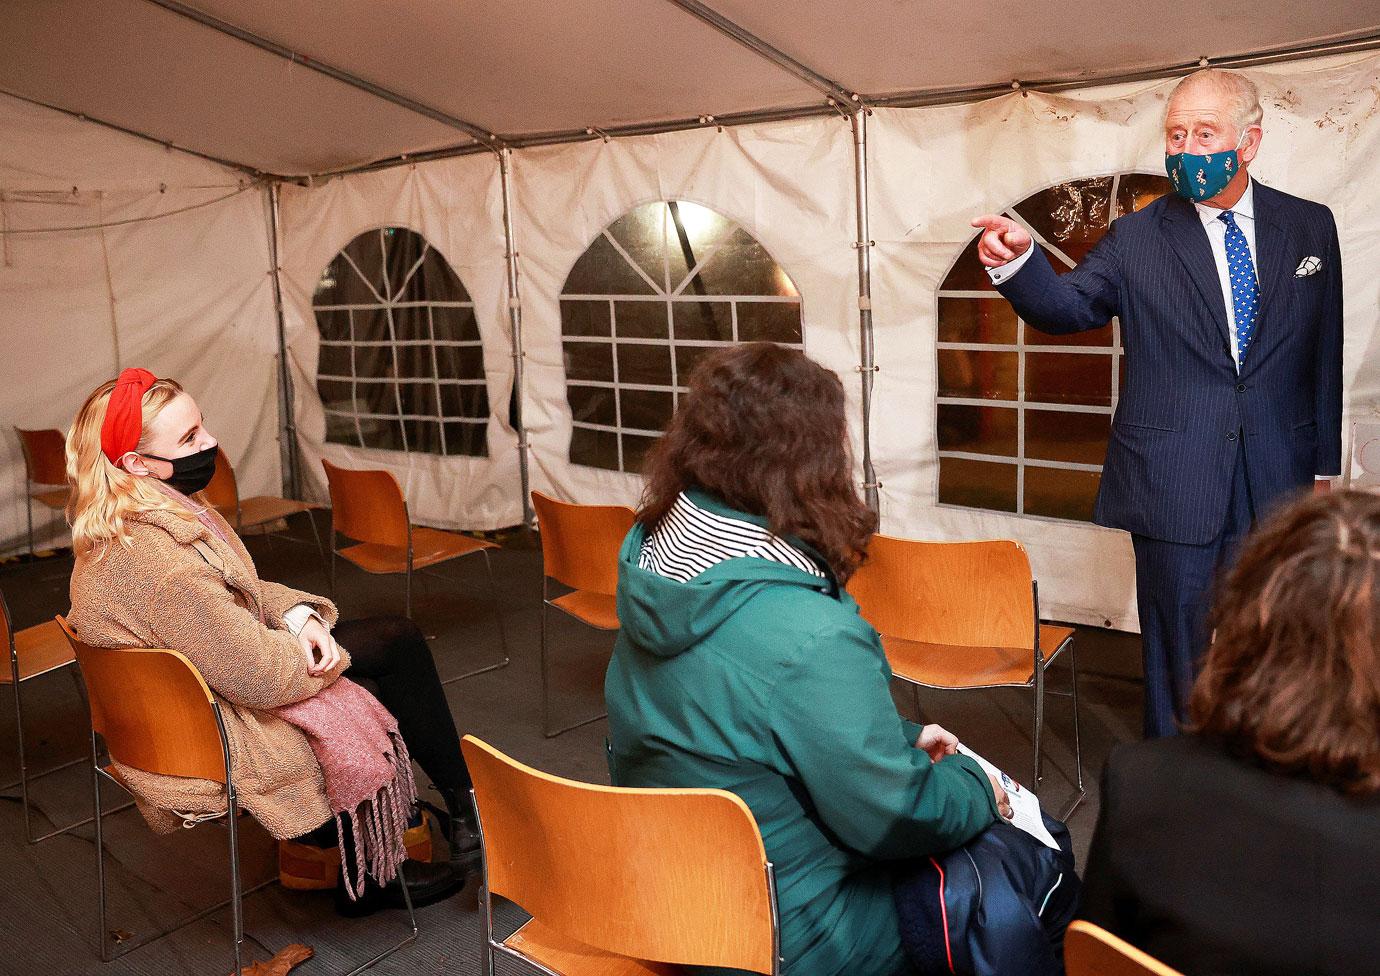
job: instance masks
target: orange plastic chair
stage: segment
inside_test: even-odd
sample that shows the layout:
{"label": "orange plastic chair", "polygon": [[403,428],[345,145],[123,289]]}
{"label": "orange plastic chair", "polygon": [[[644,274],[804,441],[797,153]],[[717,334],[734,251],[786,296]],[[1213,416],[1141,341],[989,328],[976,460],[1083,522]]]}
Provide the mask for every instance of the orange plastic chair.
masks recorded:
{"label": "orange plastic chair", "polygon": [[246,499],[241,498],[233,467],[223,449],[217,448],[216,467],[212,480],[204,491],[204,496],[231,525],[239,533],[283,520],[292,515],[306,513],[318,552],[325,562],[325,554],[312,511],[320,506],[307,502],[272,496],[254,496]]}
{"label": "orange plastic chair", "polygon": [[[335,558],[337,554],[370,574],[405,574],[405,614],[411,618],[412,573],[464,556],[479,552],[484,559],[493,611],[499,630],[503,653],[502,660],[443,681],[447,684],[507,666],[510,660],[489,554],[497,545],[452,532],[412,525],[403,491],[392,473],[384,470],[356,470],[341,468],[323,459],[332,505],[332,536],[329,574],[332,596],[335,589]],[[337,549],[336,534],[355,541],[354,545]]]}
{"label": "orange plastic chair", "polygon": [[29,556],[34,556],[33,505],[35,501],[54,511],[61,512],[65,509],[69,494],[66,478],[65,457],[65,439],[62,432],[54,429],[28,430],[15,427],[20,440],[25,461],[27,478],[26,499]]}
{"label": "orange plastic chair", "polygon": [[1093,924],[1078,919],[1070,925],[1065,935],[1064,950],[1067,976],[1184,976],[1180,972],[1162,963],[1116,936]]}
{"label": "orange plastic chair", "polygon": [[[525,962],[555,976],[672,976],[684,966],[712,966],[763,974],[780,974],[779,925],[774,874],[752,813],[736,794],[713,789],[628,789],[574,782],[527,767],[468,734],[461,744],[472,777],[482,843],[484,879],[480,905],[483,930],[483,974],[493,976],[496,952]],[[493,935],[493,896],[514,901],[533,917],[502,942]]]}
{"label": "orange plastic chair", "polygon": [[[31,845],[92,822],[90,817],[34,837],[32,821],[31,785],[34,781],[84,762],[84,758],[79,758],[36,773],[30,773],[27,760],[22,691],[23,683],[69,667],[77,662],[58,624],[53,621],[18,630],[14,629],[7,602],[0,592],[0,632],[9,648],[9,669],[0,673],[0,684],[11,684],[14,698],[20,779],[0,787],[7,790],[20,785],[26,838]],[[82,688],[75,669],[66,672],[71,675],[79,693]]]}
{"label": "orange plastic chair", "polygon": [[[98,889],[98,938],[102,962],[114,958],[108,939],[103,818],[100,791],[102,778],[128,790],[113,762],[155,774],[208,780],[225,785],[226,815],[184,817],[184,827],[221,820],[227,828],[231,879],[230,898],[146,937],[122,944],[120,956],[229,905],[232,909],[234,974],[243,971],[243,897],[271,884],[276,876],[245,891],[242,887],[238,834],[239,808],[231,766],[230,749],[219,702],[193,664],[178,651],[159,649],[103,649],[84,644],[61,615],[56,621],[81,667],[91,719],[92,781]],[[412,931],[403,940],[352,972],[353,976],[415,940],[418,930],[406,884],[402,886]],[[113,763],[100,762],[102,742]]]}
{"label": "orange plastic chair", "polygon": [[1067,817],[1084,798],[1073,629],[1039,622],[1038,589],[1024,548],[1015,541],[927,542],[876,535],[869,542],[868,559],[847,584],[865,619],[877,629],[894,675],[915,685],[943,689],[1022,687],[1033,689],[1033,789],[1038,789],[1041,777],[1046,670],[1066,648],[1070,659],[1078,794],[1062,816]]}
{"label": "orange plastic chair", "polygon": [[[554,731],[550,727],[550,707],[547,620],[547,608],[558,609],[587,625],[604,631],[616,631],[619,626],[616,610],[617,564],[619,550],[635,519],[635,513],[627,506],[574,504],[558,500],[534,490],[530,495],[538,520],[543,562],[541,631],[540,644],[542,679],[542,714],[543,732],[548,738],[601,719],[604,713]],[[568,593],[551,599],[549,592],[551,580],[570,589]]]}

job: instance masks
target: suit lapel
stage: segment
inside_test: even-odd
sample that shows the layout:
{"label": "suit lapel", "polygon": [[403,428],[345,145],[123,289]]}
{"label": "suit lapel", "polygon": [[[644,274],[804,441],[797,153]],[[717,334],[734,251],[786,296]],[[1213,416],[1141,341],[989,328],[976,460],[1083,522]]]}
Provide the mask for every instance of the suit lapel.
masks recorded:
{"label": "suit lapel", "polygon": [[1192,203],[1176,194],[1171,194],[1167,201],[1162,219],[1164,231],[1172,247],[1206,303],[1224,341],[1230,343],[1230,334],[1224,299],[1215,261],[1207,235]]}
{"label": "suit lapel", "polygon": [[[1286,229],[1282,222],[1271,190],[1257,182],[1254,186],[1255,235],[1257,251],[1257,274],[1260,293],[1260,300],[1252,346],[1260,344],[1261,333],[1267,322],[1267,312],[1270,307],[1271,297],[1288,274],[1289,255]],[[1250,366],[1252,356],[1248,348],[1245,365]]]}

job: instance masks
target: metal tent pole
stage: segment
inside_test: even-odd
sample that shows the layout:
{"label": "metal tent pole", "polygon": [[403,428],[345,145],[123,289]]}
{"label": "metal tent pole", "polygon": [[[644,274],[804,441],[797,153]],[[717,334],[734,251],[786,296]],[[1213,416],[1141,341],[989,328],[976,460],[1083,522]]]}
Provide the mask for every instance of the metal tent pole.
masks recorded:
{"label": "metal tent pole", "polygon": [[873,384],[876,371],[873,320],[872,316],[870,251],[874,243],[870,237],[867,167],[867,108],[861,108],[850,115],[854,147],[855,205],[857,238],[854,245],[857,255],[859,328],[860,332],[860,363],[858,368],[861,376],[862,459],[864,496],[868,507],[875,513],[879,512],[878,482],[872,460],[871,441],[871,421]]}
{"label": "metal tent pole", "polygon": [[293,392],[288,362],[284,305],[282,294],[279,252],[280,222],[280,185],[275,183],[269,186],[270,246],[271,274],[276,316],[278,351],[278,393],[280,416],[280,452],[285,498],[301,499],[301,483]]}
{"label": "metal tent pole", "polygon": [[519,285],[519,277],[511,201],[511,150],[505,148],[498,153],[500,168],[508,293],[507,301],[510,325],[513,366],[512,419],[518,439],[518,453],[521,497],[524,525],[534,525],[535,517],[530,498],[529,442],[524,420],[524,353],[522,335],[522,312]]}

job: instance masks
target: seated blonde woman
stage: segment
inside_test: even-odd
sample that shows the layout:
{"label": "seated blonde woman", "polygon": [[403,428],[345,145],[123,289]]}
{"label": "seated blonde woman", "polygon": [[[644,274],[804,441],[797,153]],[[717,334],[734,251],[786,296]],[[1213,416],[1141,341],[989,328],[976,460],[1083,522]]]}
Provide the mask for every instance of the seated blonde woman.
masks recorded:
{"label": "seated blonde woman", "polygon": [[[96,389],[80,409],[68,438],[69,515],[76,558],[71,580],[71,623],[83,641],[99,647],[158,647],[179,650],[197,667],[222,706],[239,802],[277,839],[300,838],[323,848],[336,845],[338,827],[342,860],[337,910],[354,916],[402,902],[398,880],[380,886],[399,871],[405,815],[415,795],[409,752],[447,802],[450,860],[400,865],[415,903],[427,903],[457,892],[476,865],[478,844],[458,736],[425,639],[408,619],[387,617],[340,623],[332,601],[259,578],[249,553],[221,515],[198,499],[214,471],[217,444],[192,397],[177,383],[134,368]],[[170,832],[186,817],[225,812],[223,789],[210,781],[161,776],[120,767],[152,828]]]}

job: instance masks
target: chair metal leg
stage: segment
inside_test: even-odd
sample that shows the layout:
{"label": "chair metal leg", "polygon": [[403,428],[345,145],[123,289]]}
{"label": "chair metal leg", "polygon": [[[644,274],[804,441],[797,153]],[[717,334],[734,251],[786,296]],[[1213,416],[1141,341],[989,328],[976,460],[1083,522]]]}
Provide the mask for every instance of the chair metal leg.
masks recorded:
{"label": "chair metal leg", "polygon": [[97,931],[98,949],[102,962],[110,962],[110,956],[106,923],[106,887],[100,790],[99,755],[95,731],[91,735],[91,768],[93,799],[93,818],[98,887],[98,926]]}
{"label": "chair metal leg", "polygon": [[[16,721],[18,759],[20,768],[20,778],[0,788],[9,789],[17,785],[20,789],[26,842],[33,845],[91,823],[94,818],[88,817],[35,836],[32,824],[32,799],[30,793],[30,784],[34,781],[85,762],[85,757],[68,761],[31,775],[28,768],[21,693],[22,683],[19,679],[17,659],[11,658],[11,672]],[[111,813],[119,812],[132,806],[132,802],[113,809]],[[80,690],[81,684],[77,678],[75,669],[68,667]]]}
{"label": "chair metal leg", "polygon": [[332,529],[329,561],[328,568],[328,585],[330,598],[334,601],[336,597],[336,561],[335,538],[334,530]]}
{"label": "chair metal leg", "polygon": [[1078,673],[1076,659],[1076,642],[1071,642],[1069,646],[1071,673],[1071,703],[1073,711],[1073,723],[1075,742],[1075,764],[1077,784],[1077,793],[1066,809],[1061,812],[1059,819],[1066,821],[1081,804],[1087,795],[1083,778],[1083,768],[1081,756],[1081,741],[1078,699]]}
{"label": "chair metal leg", "polygon": [[1038,793],[1041,778],[1042,761],[1041,744],[1044,716],[1044,703],[1045,677],[1043,660],[1036,665],[1035,674],[1033,713],[1033,779],[1030,788]]}
{"label": "chair metal leg", "polygon": [[412,560],[409,554],[405,576],[405,615],[410,621],[412,617],[411,601],[413,568]]}
{"label": "chair metal leg", "polygon": [[309,509],[303,513],[307,518],[312,531],[313,539],[316,547],[324,565],[326,561],[326,556],[319,531],[316,525],[313,510]]}
{"label": "chair metal leg", "polygon": [[233,786],[227,779],[226,787],[228,840],[231,877],[231,896],[234,968],[232,972],[238,975],[243,971],[242,946],[244,940],[240,862],[238,839],[238,808],[237,799]]}
{"label": "chair metal leg", "polygon": [[445,680],[441,684],[448,685],[481,674],[504,668],[510,663],[510,653],[506,637],[506,628],[504,624],[488,550],[480,550],[485,562],[490,602],[497,626],[503,653],[502,660]]}
{"label": "chair metal leg", "polygon": [[548,623],[547,625],[548,608],[546,596],[546,583],[544,577],[540,621],[539,655],[540,661],[541,707],[542,730],[545,737],[552,738],[552,733],[550,729],[550,704],[549,671],[547,643]]}
{"label": "chair metal leg", "polygon": [[27,513],[28,551],[31,559],[35,557],[35,552],[33,522],[32,495],[26,491]]}

